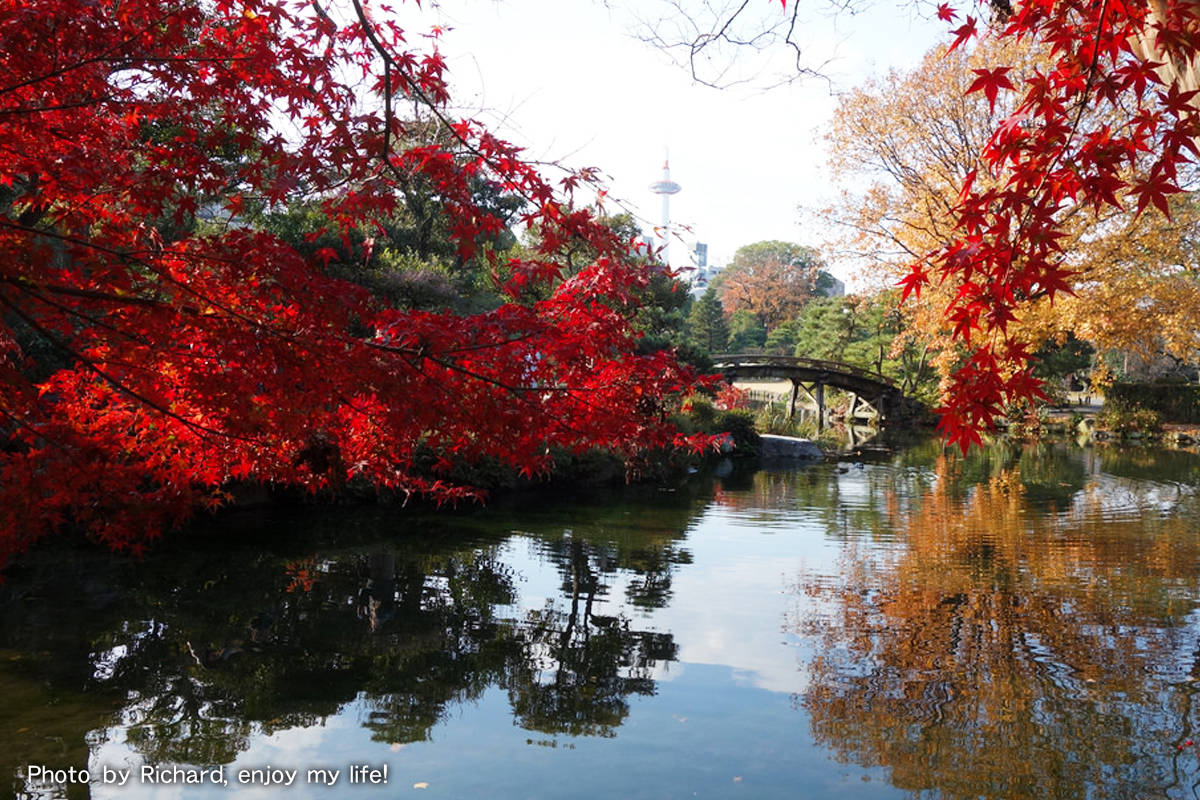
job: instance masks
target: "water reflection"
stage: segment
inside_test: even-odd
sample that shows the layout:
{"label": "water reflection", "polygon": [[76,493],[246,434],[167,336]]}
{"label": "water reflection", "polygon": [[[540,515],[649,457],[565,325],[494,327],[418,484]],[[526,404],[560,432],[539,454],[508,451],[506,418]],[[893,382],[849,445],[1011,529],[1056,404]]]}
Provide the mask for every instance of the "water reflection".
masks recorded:
{"label": "water reflection", "polygon": [[[257,517],[234,521],[239,530],[196,532],[212,541],[173,544],[140,564],[90,552],[45,553],[9,576],[2,616],[0,722],[7,729],[0,764],[18,796],[61,796],[57,787],[34,790],[20,776],[28,764],[87,769],[90,754],[113,727],[123,730],[124,745],[146,764],[231,764],[255,737],[317,726],[360,699],[372,739],[395,746],[430,740],[430,731],[453,711],[497,686],[507,691],[516,723],[529,731],[574,736],[611,736],[628,714],[628,696],[654,694],[653,669],[676,656],[671,633],[642,630],[626,608],[611,609],[612,582],[620,581],[629,608],[655,608],[669,601],[672,572],[689,558],[679,545],[692,510],[686,498],[682,504],[658,503],[614,521],[597,512],[564,528],[562,510],[541,523],[538,511],[487,515],[488,532],[480,534],[470,516],[455,530],[426,525],[418,538],[410,529],[422,520],[407,518],[400,527],[378,511],[271,516],[260,522],[288,533],[256,530]],[[561,575],[561,591],[536,608],[523,607],[511,556],[517,542],[534,542],[540,558]],[[522,520],[522,539],[512,539],[504,524]],[[70,786],[66,796],[86,796],[87,786]]]}
{"label": "water reflection", "polygon": [[931,444],[890,449],[872,445],[836,463],[788,471],[734,471],[680,490],[426,517],[360,509],[294,510],[242,516],[170,541],[141,563],[69,546],[41,551],[10,574],[0,599],[0,772],[17,797],[159,796],[152,788],[124,794],[94,785],[29,786],[28,765],[97,769],[103,763],[261,766],[301,740],[322,766],[352,757],[414,770],[450,796],[519,797],[536,781],[544,797],[644,797],[810,797],[1196,797],[1200,752],[1184,743],[1200,734],[1192,697],[1200,674],[1199,460],[1194,455],[1040,446],[998,446],[964,460]]}
{"label": "water reflection", "polygon": [[791,625],[814,641],[816,653],[807,666],[810,684],[796,701],[811,714],[813,735],[850,762],[884,766],[898,788],[948,798],[1145,797],[1190,794],[1195,775],[1196,753],[1177,746],[1195,734],[1194,682],[1200,675],[1200,645],[1195,616],[1200,556],[1194,501],[1188,471],[1169,470],[1170,485],[1148,480],[1142,470],[1126,470],[1127,454],[1079,453],[1045,446],[962,461],[939,454],[929,490],[890,504],[887,523],[904,546],[882,549],[847,543],[838,575],[803,575],[795,588],[801,599]]}
{"label": "water reflection", "polygon": [[[597,603],[608,595],[607,575],[615,575],[622,560],[620,548],[583,541],[571,534],[545,542],[543,552],[557,567],[562,579],[561,593],[568,603],[565,609],[553,602],[529,612],[514,633],[519,650],[504,681],[511,699],[515,722],[525,728],[550,734],[612,736],[629,713],[629,696],[654,694],[652,674],[659,663],[675,660],[677,648],[670,634],[634,629],[627,614],[598,614]],[[661,606],[669,592],[670,547],[654,553],[642,549],[635,558],[643,563],[644,571],[629,589],[630,598],[644,605]]]}

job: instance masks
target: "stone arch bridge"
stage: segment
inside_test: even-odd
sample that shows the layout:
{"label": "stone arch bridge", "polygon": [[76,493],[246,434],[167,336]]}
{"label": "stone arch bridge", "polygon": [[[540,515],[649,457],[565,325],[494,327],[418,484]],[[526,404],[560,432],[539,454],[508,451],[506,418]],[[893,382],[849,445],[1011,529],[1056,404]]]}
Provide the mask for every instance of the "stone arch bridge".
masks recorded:
{"label": "stone arch bridge", "polygon": [[804,358],[756,354],[724,354],[714,356],[714,366],[731,382],[757,380],[789,380],[792,386],[788,402],[788,417],[794,416],[801,391],[805,393],[816,406],[818,426],[823,428],[826,419],[825,390],[827,386],[843,390],[851,394],[851,404],[846,418],[883,421],[901,405],[904,396],[893,380],[881,375],[843,363]]}

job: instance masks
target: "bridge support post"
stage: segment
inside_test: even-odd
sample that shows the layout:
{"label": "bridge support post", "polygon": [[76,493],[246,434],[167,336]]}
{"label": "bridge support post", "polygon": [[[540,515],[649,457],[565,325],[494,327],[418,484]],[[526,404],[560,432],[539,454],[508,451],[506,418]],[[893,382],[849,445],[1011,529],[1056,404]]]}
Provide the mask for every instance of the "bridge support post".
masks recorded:
{"label": "bridge support post", "polygon": [[817,405],[817,428],[818,432],[823,432],[825,428],[825,417],[824,384],[819,382],[815,386],[814,398]]}
{"label": "bridge support post", "polygon": [[796,379],[791,380],[792,386],[787,409],[787,419],[791,421],[794,417],[798,401],[799,393],[801,389],[801,384]]}

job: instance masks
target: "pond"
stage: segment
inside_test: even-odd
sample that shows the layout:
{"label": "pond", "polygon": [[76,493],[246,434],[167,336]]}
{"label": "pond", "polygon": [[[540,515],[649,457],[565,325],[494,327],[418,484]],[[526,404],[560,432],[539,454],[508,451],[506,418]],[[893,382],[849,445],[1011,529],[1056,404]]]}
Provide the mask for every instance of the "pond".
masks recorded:
{"label": "pond", "polygon": [[722,466],[681,486],[510,499],[489,508],[430,514],[382,508],[296,508],[231,514],[171,537],[139,561],[65,543],[39,550],[11,569],[0,593],[0,784],[18,798],[545,798],[1185,798],[1200,792],[1200,715],[1193,702],[1200,676],[1200,457],[1185,452],[1058,445],[998,445],[964,459],[929,442],[867,450],[804,468]]}

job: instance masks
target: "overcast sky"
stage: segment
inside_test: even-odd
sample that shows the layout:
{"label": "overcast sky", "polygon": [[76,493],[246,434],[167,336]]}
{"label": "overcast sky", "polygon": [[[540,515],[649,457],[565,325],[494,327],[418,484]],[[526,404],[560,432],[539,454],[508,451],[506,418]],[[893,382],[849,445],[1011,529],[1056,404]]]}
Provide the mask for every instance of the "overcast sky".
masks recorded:
{"label": "overcast sky", "polygon": [[[499,136],[526,147],[529,157],[578,167],[595,166],[608,178],[610,194],[642,218],[647,229],[660,222],[661,202],[648,187],[659,178],[668,148],[672,179],[683,187],[671,200],[671,224],[688,227],[670,249],[673,265],[687,264],[687,242],[707,242],[710,263],[724,264],[740,246],[771,238],[814,245],[820,234],[800,225],[799,204],[817,205],[826,192],[822,178],[824,158],[819,138],[836,102],[831,91],[849,88],[869,75],[915,64],[924,52],[945,37],[944,24],[914,19],[912,12],[885,3],[862,14],[832,18],[815,13],[806,18],[800,37],[814,64],[824,64],[835,85],[815,79],[764,92],[740,87],[720,90],[697,84],[662,52],[634,37],[638,15],[651,16],[668,8],[667,0],[501,0],[442,0],[431,17],[449,28],[440,46],[449,64],[456,102],[492,124]],[[768,14],[778,0],[750,0]],[[739,67],[759,68],[748,52]],[[788,66],[781,61],[767,67],[784,71]],[[834,272],[845,278],[844,269],[834,264]]]}

